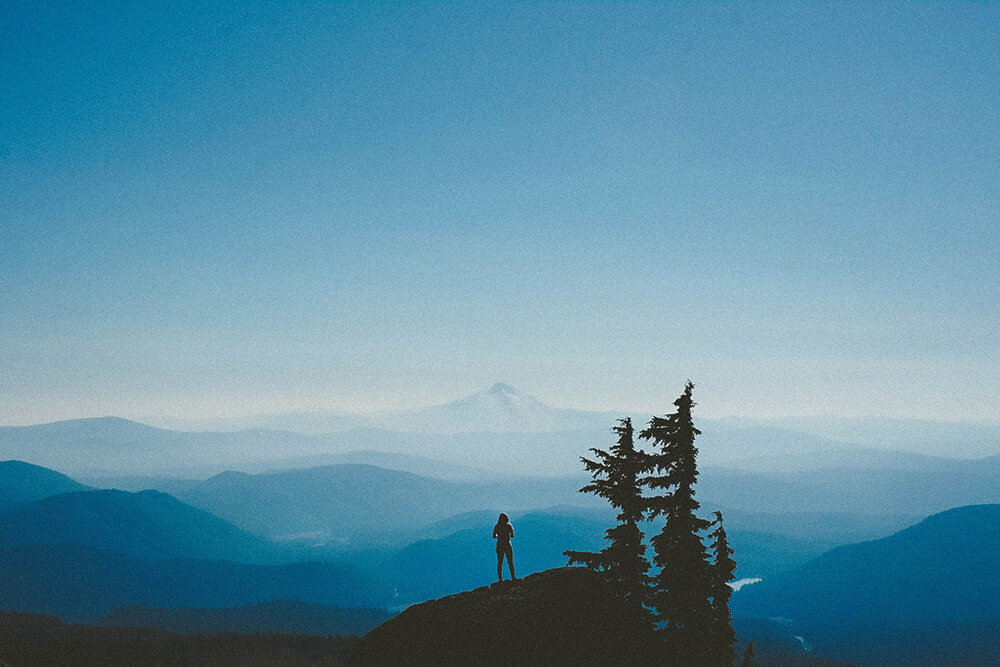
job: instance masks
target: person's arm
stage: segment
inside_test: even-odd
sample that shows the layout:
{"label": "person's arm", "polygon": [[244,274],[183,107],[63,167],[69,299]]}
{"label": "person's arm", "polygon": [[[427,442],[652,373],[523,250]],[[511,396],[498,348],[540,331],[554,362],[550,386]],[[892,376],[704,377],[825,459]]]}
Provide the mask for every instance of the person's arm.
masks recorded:
{"label": "person's arm", "polygon": [[498,526],[494,526],[493,533],[493,537],[495,540],[498,536]]}
{"label": "person's arm", "polygon": [[508,524],[509,526],[509,534],[511,539],[515,538],[514,537],[514,530],[512,526],[513,525]]}

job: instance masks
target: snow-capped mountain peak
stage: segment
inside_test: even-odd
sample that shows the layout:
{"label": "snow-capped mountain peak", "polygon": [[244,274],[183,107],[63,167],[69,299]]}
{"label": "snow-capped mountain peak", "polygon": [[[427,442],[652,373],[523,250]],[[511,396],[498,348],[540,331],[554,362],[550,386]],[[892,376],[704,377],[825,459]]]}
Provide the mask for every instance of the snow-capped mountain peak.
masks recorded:
{"label": "snow-capped mountain peak", "polygon": [[487,390],[487,393],[495,396],[512,395],[519,396],[521,392],[509,385],[499,381]]}
{"label": "snow-capped mountain peak", "polygon": [[591,427],[597,422],[609,421],[606,415],[550,407],[532,396],[502,382],[497,382],[488,389],[448,403],[424,409],[410,415],[410,425],[417,430],[428,432],[447,433],[481,431],[504,432],[533,432],[571,430]]}
{"label": "snow-capped mountain peak", "polygon": [[449,406],[466,405],[478,405],[484,408],[491,407],[495,409],[527,411],[546,411],[551,409],[534,397],[520,391],[510,385],[498,381],[489,389],[438,407],[444,408]]}

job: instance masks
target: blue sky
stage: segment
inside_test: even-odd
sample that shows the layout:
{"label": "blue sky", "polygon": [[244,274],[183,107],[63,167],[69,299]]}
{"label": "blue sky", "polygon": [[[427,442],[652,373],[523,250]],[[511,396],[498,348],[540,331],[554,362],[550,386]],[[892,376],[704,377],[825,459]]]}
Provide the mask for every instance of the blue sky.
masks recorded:
{"label": "blue sky", "polygon": [[725,3],[549,4],[5,3],[0,14],[0,424],[100,415],[202,417],[296,410],[363,411],[441,403],[503,380],[558,406],[664,412],[689,377],[696,384],[702,415],[768,416],[822,414],[996,420],[1000,376],[1000,4]]}

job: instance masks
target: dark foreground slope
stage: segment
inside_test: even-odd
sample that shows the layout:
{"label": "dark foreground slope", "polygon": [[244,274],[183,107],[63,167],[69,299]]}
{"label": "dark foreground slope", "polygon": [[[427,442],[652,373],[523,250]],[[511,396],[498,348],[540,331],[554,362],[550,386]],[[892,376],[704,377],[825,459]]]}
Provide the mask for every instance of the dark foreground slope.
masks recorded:
{"label": "dark foreground slope", "polygon": [[498,584],[412,606],[363,637],[349,656],[348,665],[604,665],[653,664],[653,641],[651,628],[621,603],[598,575],[584,568],[559,568],[541,572],[517,581]]}
{"label": "dark foreground slope", "polygon": [[356,640],[354,637],[317,637],[283,634],[240,634],[236,633],[185,635],[143,628],[115,627],[99,628],[80,625],[68,625],[52,616],[0,612],[0,665],[44,667],[338,667]]}
{"label": "dark foreground slope", "polygon": [[295,600],[278,600],[261,604],[219,609],[173,609],[136,606],[122,607],[111,612],[95,623],[102,626],[124,626],[154,628],[188,634],[211,633],[279,633],[323,636],[362,635],[390,618],[389,611],[377,609],[354,609],[305,603]]}

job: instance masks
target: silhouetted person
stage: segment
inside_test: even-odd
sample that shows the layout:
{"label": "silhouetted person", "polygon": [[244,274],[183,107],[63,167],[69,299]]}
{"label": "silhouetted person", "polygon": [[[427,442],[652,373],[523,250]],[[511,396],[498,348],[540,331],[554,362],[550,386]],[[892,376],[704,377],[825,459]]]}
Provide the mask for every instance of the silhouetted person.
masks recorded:
{"label": "silhouetted person", "polygon": [[502,581],[502,567],[504,556],[506,556],[509,568],[510,574],[512,580],[516,579],[512,557],[512,548],[510,540],[514,537],[514,531],[509,521],[508,517],[505,513],[501,513],[493,530],[493,536],[496,540],[497,567],[498,581]]}

